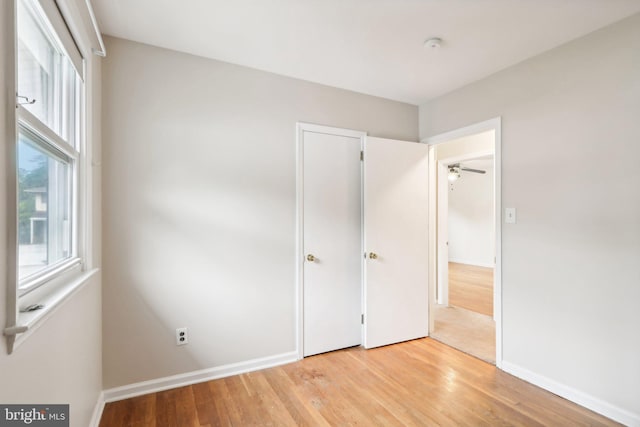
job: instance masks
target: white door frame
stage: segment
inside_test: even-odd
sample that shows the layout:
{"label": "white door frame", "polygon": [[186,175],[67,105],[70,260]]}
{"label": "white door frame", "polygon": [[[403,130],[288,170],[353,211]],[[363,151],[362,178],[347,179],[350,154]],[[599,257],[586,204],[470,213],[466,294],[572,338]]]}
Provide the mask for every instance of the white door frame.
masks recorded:
{"label": "white door frame", "polygon": [[[437,160],[438,173],[436,198],[437,210],[437,214],[436,218],[437,226],[437,266],[437,304],[449,306],[448,277],[448,196],[449,191],[448,170],[448,165],[454,163],[459,163],[487,156],[489,155],[494,156],[494,150],[486,151],[481,151],[469,152],[462,155],[448,157]],[[443,252],[447,254],[447,257],[442,256]],[[495,318],[495,309],[494,311],[494,320]]]}
{"label": "white door frame", "polygon": [[[449,306],[448,275],[448,172],[447,163],[441,160],[437,160],[437,187],[435,197],[436,207],[437,211],[436,214],[437,231],[436,235],[437,243],[436,257],[437,269],[436,290],[435,292],[437,304]],[[446,252],[446,257],[441,255]]]}
{"label": "white door frame", "polygon": [[[477,123],[458,129],[423,139],[421,142],[430,145],[429,160],[431,166],[436,166],[434,145],[487,131],[493,130],[495,139],[494,150],[494,166],[495,240],[496,260],[494,274],[494,317],[496,324],[496,364],[497,368],[502,368],[502,295],[501,258],[502,250],[501,246],[502,216],[501,183],[501,116],[492,119]],[[430,167],[429,186],[429,273],[430,331],[433,331],[433,306],[436,301],[436,295],[437,277],[436,273],[437,259],[437,248],[436,227],[437,211],[436,204],[437,200],[436,167]]]}
{"label": "white door frame", "polygon": [[[304,304],[304,215],[304,150],[303,143],[304,139],[303,134],[305,131],[356,138],[360,138],[360,148],[362,149],[366,132],[301,122],[296,123],[296,124],[296,247],[295,251],[296,279],[295,304],[296,304],[296,351],[298,360],[304,359],[304,314],[303,310]],[[361,272],[363,268],[363,259],[361,256]],[[360,253],[364,253],[362,247]],[[359,256],[357,253],[353,256]]]}

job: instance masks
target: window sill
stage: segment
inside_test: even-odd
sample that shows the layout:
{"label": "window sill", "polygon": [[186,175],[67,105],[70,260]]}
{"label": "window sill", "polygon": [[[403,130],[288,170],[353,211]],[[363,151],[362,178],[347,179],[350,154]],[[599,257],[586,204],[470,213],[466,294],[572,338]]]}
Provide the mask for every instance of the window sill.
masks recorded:
{"label": "window sill", "polygon": [[[43,272],[34,274],[34,278],[29,280],[29,279],[19,283],[21,286],[18,290],[19,299],[27,298],[26,295],[33,291],[35,291],[41,286],[59,280],[56,278],[63,278],[68,274],[73,274],[72,278],[80,274],[82,260],[77,257],[68,259],[50,268],[45,268]],[[74,268],[76,271],[72,271]]]}
{"label": "window sill", "polygon": [[35,311],[18,313],[16,325],[10,326],[4,329],[4,334],[7,338],[7,347],[9,355],[50,317],[68,300],[88,283],[92,277],[96,275],[99,270],[97,268],[81,273],[62,285],[56,287],[39,298],[38,303],[44,306],[43,308]]}

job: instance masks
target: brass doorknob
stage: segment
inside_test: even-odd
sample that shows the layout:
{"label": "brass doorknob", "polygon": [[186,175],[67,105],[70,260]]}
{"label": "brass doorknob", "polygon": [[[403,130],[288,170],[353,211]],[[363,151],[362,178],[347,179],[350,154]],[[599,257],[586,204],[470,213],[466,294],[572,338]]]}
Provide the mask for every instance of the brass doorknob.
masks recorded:
{"label": "brass doorknob", "polygon": [[375,253],[371,252],[369,254],[369,258],[372,259],[377,259],[378,257],[379,256]]}
{"label": "brass doorknob", "polygon": [[307,261],[312,262],[316,261],[315,260],[315,256],[311,254],[308,254],[306,257]]}

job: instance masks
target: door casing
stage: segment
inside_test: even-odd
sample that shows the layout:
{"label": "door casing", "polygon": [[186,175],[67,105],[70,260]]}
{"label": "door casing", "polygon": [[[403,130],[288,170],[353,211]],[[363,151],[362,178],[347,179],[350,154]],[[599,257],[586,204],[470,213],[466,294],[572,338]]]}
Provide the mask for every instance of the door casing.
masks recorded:
{"label": "door casing", "polygon": [[434,325],[433,306],[436,302],[436,292],[438,280],[437,275],[437,258],[438,242],[436,230],[437,226],[437,169],[437,163],[434,149],[435,145],[483,132],[494,130],[494,169],[495,237],[495,246],[496,258],[494,274],[494,319],[496,323],[496,366],[501,369],[503,352],[502,333],[502,248],[501,242],[502,228],[501,168],[501,116],[424,139],[420,141],[430,145],[429,156],[429,292],[430,315],[429,332],[433,331]]}

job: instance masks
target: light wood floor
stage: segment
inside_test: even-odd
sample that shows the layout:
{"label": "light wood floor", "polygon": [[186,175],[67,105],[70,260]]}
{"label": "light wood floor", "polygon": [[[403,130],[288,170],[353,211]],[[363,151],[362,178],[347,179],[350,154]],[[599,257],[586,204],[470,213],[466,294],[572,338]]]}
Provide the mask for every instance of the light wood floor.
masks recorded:
{"label": "light wood floor", "polygon": [[493,319],[493,269],[449,262],[449,306],[434,305],[434,328],[431,332],[431,337],[446,344],[486,361],[495,364],[496,347],[495,342],[495,323]]}
{"label": "light wood floor", "polygon": [[450,426],[454,425],[479,426],[567,426],[572,425],[607,426],[618,425],[592,412],[498,370],[493,366],[431,339],[426,338],[371,350],[354,348],[315,356],[287,365],[147,395],[106,405],[99,427],[153,426],[157,427],[266,426]]}
{"label": "light wood floor", "polygon": [[448,307],[437,304],[434,308],[434,314],[435,318],[434,327],[430,334],[431,338],[435,339],[471,355],[493,364],[496,364],[496,353],[495,322],[491,317],[468,310],[452,306]]}
{"label": "light wood floor", "polygon": [[493,316],[493,269],[489,268],[449,262],[449,305],[466,309],[489,316]]}

